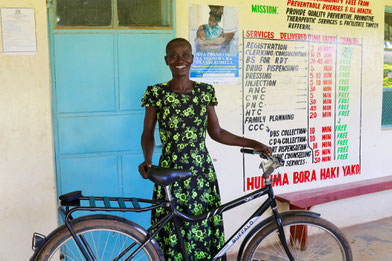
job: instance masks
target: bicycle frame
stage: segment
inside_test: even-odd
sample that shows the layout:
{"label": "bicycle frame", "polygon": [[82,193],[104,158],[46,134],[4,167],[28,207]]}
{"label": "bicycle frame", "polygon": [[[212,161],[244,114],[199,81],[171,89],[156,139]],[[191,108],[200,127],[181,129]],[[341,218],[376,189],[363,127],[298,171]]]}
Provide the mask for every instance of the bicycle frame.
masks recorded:
{"label": "bicycle frame", "polygon": [[[146,199],[126,198],[90,197],[81,197],[80,200],[89,200],[90,207],[75,206],[70,210],[68,205],[64,222],[71,234],[86,260],[96,260],[91,250],[83,236],[77,236],[70,223],[72,219],[72,213],[76,211],[102,211],[141,212],[148,211],[162,207],[168,209],[169,213],[147,230],[149,235],[146,241],[135,250],[126,260],[130,260],[139,253],[142,248],[146,246],[169,221],[173,221],[184,259],[184,261],[188,261],[188,257],[186,251],[184,241],[180,231],[179,220],[190,222],[200,221],[211,217],[268,194],[268,197],[262,204],[240,227],[234,234],[214,256],[212,260],[216,260],[224,255],[256,222],[267,209],[271,207],[273,215],[279,230],[279,234],[281,242],[290,260],[294,260],[288,248],[284,233],[280,214],[279,214],[272,186],[270,182],[266,182],[266,186],[260,189],[232,201],[224,204],[219,207],[201,215],[195,216],[185,214],[176,210],[174,201],[172,201],[171,194],[168,186],[165,189],[168,197],[168,201],[155,201]],[[113,260],[117,260],[129,252],[137,243],[132,243],[121,253]],[[105,207],[96,207],[92,200],[103,200]],[[110,200],[117,200],[120,208],[110,207]],[[154,204],[149,207],[140,208],[139,202],[144,202]],[[124,200],[132,202],[134,208],[127,208],[124,203]]]}

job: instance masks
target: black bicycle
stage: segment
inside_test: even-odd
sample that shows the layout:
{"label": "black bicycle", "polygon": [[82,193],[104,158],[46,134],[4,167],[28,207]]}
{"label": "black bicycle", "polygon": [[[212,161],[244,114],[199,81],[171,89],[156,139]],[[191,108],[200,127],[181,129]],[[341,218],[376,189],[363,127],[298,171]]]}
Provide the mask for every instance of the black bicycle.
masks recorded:
{"label": "black bicycle", "polygon": [[[171,195],[170,186],[173,182],[186,179],[192,176],[191,172],[186,170],[168,169],[153,167],[148,171],[148,178],[155,183],[165,188],[167,199],[161,201],[135,198],[82,196],[80,191],[73,192],[60,196],[61,204],[59,210],[64,216],[65,223],[46,237],[35,232],[33,236],[33,246],[34,254],[31,260],[165,260],[154,237],[169,221],[173,221],[175,225],[184,260],[188,260],[183,239],[178,224],[180,220],[190,222],[203,220],[263,196],[267,194],[267,198],[261,205],[214,256],[213,260],[219,260],[242,236],[246,234],[239,249],[237,260],[255,261],[268,260],[305,260],[352,261],[352,254],[348,241],[337,227],[331,223],[321,218],[319,214],[308,211],[290,211],[279,213],[277,208],[270,176],[275,170],[285,162],[280,158],[270,158],[261,162],[265,187],[234,200],[199,216],[191,216],[177,211]],[[117,216],[99,214],[73,218],[72,214],[77,211],[138,212],[150,211],[158,208],[166,208],[169,214],[147,230],[132,221]],[[261,215],[270,207],[273,215],[257,223]],[[240,149],[244,153],[257,154],[252,149]]]}

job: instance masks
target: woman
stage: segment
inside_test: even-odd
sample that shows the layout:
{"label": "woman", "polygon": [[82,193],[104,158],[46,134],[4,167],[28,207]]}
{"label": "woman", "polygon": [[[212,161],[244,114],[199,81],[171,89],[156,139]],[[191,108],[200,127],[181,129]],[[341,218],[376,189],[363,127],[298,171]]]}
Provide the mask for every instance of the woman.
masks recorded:
{"label": "woman", "polygon": [[208,19],[208,24],[201,25],[198,29],[197,36],[195,40],[196,50],[198,52],[220,52],[222,45],[224,41],[223,35],[223,31],[222,27],[218,24],[221,20],[221,17],[210,11],[209,21]]}
{"label": "woman", "polygon": [[[214,168],[211,159],[205,146],[205,135],[207,129],[211,138],[223,144],[255,148],[253,149],[271,156],[270,148],[259,142],[234,135],[220,127],[214,107],[217,103],[214,89],[211,85],[190,81],[189,76],[190,68],[193,61],[191,45],[186,39],[177,38],[167,43],[165,60],[172,73],[172,80],[166,83],[153,85],[148,87],[142,99],[142,104],[145,108],[144,128],[141,140],[145,161],[139,165],[139,172],[145,179],[147,175],[144,167],[151,167],[154,144],[154,129],[158,120],[160,135],[163,147],[159,165],[165,168],[189,169],[193,172],[194,176],[186,181],[173,183],[171,190],[176,202],[176,209],[194,216],[210,210],[220,205],[220,196]],[[211,260],[213,254],[224,245],[223,221],[221,214],[207,220],[196,223],[182,222],[181,230],[190,260]],[[182,256],[174,230],[174,224],[169,224],[156,236],[166,260],[182,260]],[[153,199],[163,199],[165,194],[163,188],[155,185]],[[152,213],[152,223],[155,224],[165,213],[160,209]]]}

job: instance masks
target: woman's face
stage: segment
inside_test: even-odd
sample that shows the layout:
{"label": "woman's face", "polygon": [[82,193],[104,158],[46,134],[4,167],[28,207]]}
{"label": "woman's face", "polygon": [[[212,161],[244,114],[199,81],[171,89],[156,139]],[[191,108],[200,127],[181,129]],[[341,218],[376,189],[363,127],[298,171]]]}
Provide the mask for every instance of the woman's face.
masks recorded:
{"label": "woman's face", "polygon": [[188,76],[189,74],[190,69],[191,65],[193,62],[193,56],[191,48],[186,43],[180,42],[176,42],[178,43],[175,43],[169,48],[165,57],[166,64],[168,65],[171,71],[173,76]]}
{"label": "woman's face", "polygon": [[217,24],[216,19],[212,16],[210,16],[209,19],[208,23],[210,27],[210,28],[214,28]]}

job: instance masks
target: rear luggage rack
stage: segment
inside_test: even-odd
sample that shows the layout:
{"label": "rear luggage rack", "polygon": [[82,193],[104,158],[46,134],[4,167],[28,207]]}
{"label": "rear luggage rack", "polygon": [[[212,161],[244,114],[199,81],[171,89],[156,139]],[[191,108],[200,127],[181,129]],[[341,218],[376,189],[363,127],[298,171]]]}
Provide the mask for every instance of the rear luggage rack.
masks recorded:
{"label": "rear luggage rack", "polygon": [[147,211],[161,207],[163,207],[166,201],[162,200],[161,201],[145,199],[135,198],[116,197],[86,196],[82,196],[81,191],[75,191],[60,196],[60,208],[65,206],[65,213],[62,214],[68,214],[68,212],[81,211],[109,211],[132,212],[142,212]]}

